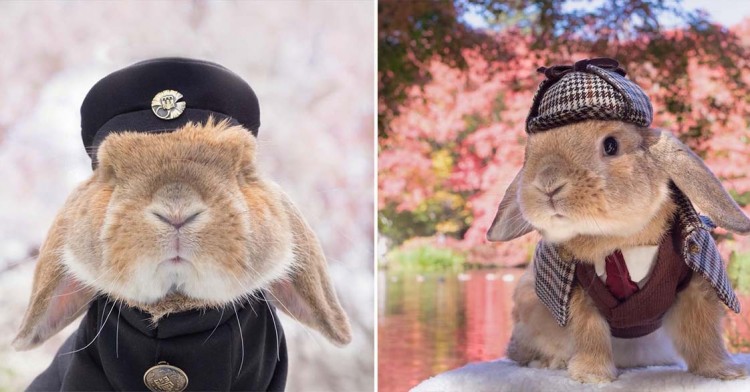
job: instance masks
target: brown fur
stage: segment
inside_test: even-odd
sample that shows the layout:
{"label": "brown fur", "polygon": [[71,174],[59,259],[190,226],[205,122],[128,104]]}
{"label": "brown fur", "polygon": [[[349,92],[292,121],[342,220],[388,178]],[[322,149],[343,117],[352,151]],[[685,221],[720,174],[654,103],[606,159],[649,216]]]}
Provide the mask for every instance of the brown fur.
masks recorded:
{"label": "brown fur", "polygon": [[579,288],[572,292],[570,308],[571,312],[570,325],[570,335],[573,340],[573,354],[568,363],[568,371],[573,379],[583,382],[608,382],[616,379],[617,373],[614,363],[610,337],[609,326],[606,321],[599,313],[590,297]]}
{"label": "brown fur", "polygon": [[[518,173],[509,186],[503,198],[498,207],[496,216],[487,234],[488,241],[506,241],[523,235],[533,230],[533,227],[524,219],[522,219],[522,213],[517,201],[518,193],[518,186],[521,179],[521,173]],[[513,224],[506,224],[509,222]]]}
{"label": "brown fur", "polygon": [[583,235],[577,236],[561,245],[572,257],[585,262],[592,260],[602,259],[615,250],[629,247],[651,245],[658,245],[661,241],[671,221],[671,219],[676,210],[676,204],[669,198],[662,206],[657,213],[644,229],[632,236],[624,237],[611,235],[607,236],[599,236]]}
{"label": "brown fur", "polygon": [[568,329],[559,326],[549,311],[539,300],[534,290],[535,281],[533,271],[533,264],[530,264],[520,279],[513,294],[514,306],[512,312],[512,316],[514,323],[512,335],[507,351],[507,357],[523,365],[557,368],[565,368],[572,352],[572,345]]}
{"label": "brown fur", "polygon": [[743,367],[732,362],[726,350],[722,335],[722,323],[725,313],[724,307],[712,286],[701,276],[695,274],[688,286],[681,294],[665,318],[665,325],[669,332],[676,348],[685,361],[690,372],[706,377],[722,379],[734,379],[743,377],[747,374]]}
{"label": "brown fur", "polygon": [[[555,229],[549,229],[548,197],[543,193],[562,184],[562,188],[555,198],[555,208],[568,219],[557,226],[567,226],[569,221],[574,221],[586,226],[584,232],[577,234],[596,238],[608,235],[609,231],[617,231],[617,236],[629,236],[640,232],[651,219],[644,218],[644,212],[652,210],[654,201],[664,197],[668,177],[659,169],[658,162],[644,150],[645,136],[637,127],[617,122],[588,121],[536,134],[529,138],[526,148],[526,159],[521,174],[522,180],[519,187],[519,206],[524,217],[546,237],[555,235]],[[601,141],[607,136],[618,137],[620,151],[618,157],[604,157],[601,148]],[[564,241],[572,238],[560,239]]]}
{"label": "brown fur", "polygon": [[[17,349],[34,348],[81,313],[79,309],[57,312],[61,296],[50,296],[65,282],[82,285],[86,289],[70,293],[75,302],[85,304],[97,291],[151,313],[154,322],[168,313],[218,306],[239,301],[265,287],[281,309],[300,321],[320,331],[335,344],[347,344],[350,339],[350,327],[327,276],[326,261],[316,237],[289,199],[274,183],[259,176],[255,168],[256,139],[244,128],[210,121],[205,125],[189,124],[171,133],[151,134],[125,132],[108,136],[98,150],[99,166],[90,178],[73,193],[59,214],[40,253],[30,306],[15,342]],[[170,251],[185,259],[181,267],[163,266]],[[178,230],[163,221],[164,216],[181,221],[193,217]],[[171,274],[180,277],[180,286],[159,287],[173,279]]]}
{"label": "brown fur", "polygon": [[[673,180],[695,205],[721,226],[741,233],[750,230],[750,222],[697,156],[665,131],[641,128],[617,121],[586,121],[531,135],[528,140],[524,165],[504,196],[488,235],[489,240],[511,240],[535,228],[550,242],[558,243],[562,259],[590,262],[602,259],[617,248],[659,244],[677,208],[668,195],[668,183]],[[539,364],[555,368],[567,364],[571,377],[582,382],[606,382],[616,377],[609,327],[586,294],[578,288],[573,290],[568,327],[560,327],[535,293],[533,268],[529,266],[514,293],[514,326],[507,356],[523,365]],[[676,348],[688,363],[690,371],[707,377],[734,378],[744,374],[729,358],[720,336],[724,307],[709,284],[697,275],[687,289],[680,293],[665,321]],[[617,137],[620,152],[613,157],[602,154],[602,141],[609,136]]]}

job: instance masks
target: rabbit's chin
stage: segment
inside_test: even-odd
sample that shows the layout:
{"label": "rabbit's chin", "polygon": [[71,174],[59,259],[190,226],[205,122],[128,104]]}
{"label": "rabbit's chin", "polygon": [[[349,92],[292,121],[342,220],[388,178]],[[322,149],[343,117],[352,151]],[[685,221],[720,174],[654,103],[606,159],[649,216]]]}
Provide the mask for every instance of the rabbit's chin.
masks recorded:
{"label": "rabbit's chin", "polygon": [[573,218],[552,216],[542,221],[531,222],[533,226],[537,229],[546,241],[554,243],[560,243],[568,241],[578,236],[606,237],[610,236],[621,237],[628,237],[636,234],[645,228],[650,220],[649,216],[635,216],[627,220],[618,219],[614,220],[601,218],[595,219],[579,219]]}
{"label": "rabbit's chin", "polygon": [[547,219],[542,222],[538,222],[534,225],[546,241],[554,243],[560,243],[568,241],[577,236],[590,231],[590,229],[585,222],[565,217],[552,216],[548,219]]}
{"label": "rabbit's chin", "polygon": [[196,262],[185,259],[178,262],[172,259],[155,262],[145,259],[135,260],[132,267],[126,275],[115,276],[106,272],[98,276],[91,270],[78,261],[70,250],[66,249],[63,259],[67,268],[82,283],[114,298],[121,299],[130,304],[154,305],[159,303],[169,296],[180,295],[200,302],[208,306],[215,306],[227,304],[243,299],[261,289],[267,288],[273,282],[287,277],[294,257],[291,249],[273,263],[267,263],[269,267],[261,272],[250,266],[242,273],[223,270],[222,267],[209,267],[220,265],[213,260],[200,260]]}
{"label": "rabbit's chin", "polygon": [[539,228],[539,232],[546,241],[554,243],[559,243],[567,241],[573,238],[577,235],[577,232],[572,229],[571,225],[561,225],[557,226],[557,227],[553,225],[546,228]]}

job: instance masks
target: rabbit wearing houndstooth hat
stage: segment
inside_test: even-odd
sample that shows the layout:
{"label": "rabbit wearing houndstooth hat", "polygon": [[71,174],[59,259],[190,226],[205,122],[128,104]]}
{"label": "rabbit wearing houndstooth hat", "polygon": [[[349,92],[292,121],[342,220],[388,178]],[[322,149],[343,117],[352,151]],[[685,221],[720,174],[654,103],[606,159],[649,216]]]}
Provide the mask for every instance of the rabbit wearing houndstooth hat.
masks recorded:
{"label": "rabbit wearing houndstooth hat", "polygon": [[738,313],[740,307],[710,232],[716,225],[739,234],[750,233],[750,222],[702,160],[668,131],[649,128],[654,111],[644,91],[633,83],[615,60],[602,58],[580,61],[572,65],[538,69],[547,77],[539,86],[526,122],[528,138],[524,165],[506,191],[487,236],[490,241],[509,241],[536,229],[542,236],[532,261],[514,293],[514,327],[507,355],[522,365],[568,369],[571,378],[583,382],[608,382],[617,378],[617,367],[643,366],[673,363],[682,359],[691,373],[711,378],[730,379],[745,377],[746,370],[732,361],[721,338],[725,306]]}

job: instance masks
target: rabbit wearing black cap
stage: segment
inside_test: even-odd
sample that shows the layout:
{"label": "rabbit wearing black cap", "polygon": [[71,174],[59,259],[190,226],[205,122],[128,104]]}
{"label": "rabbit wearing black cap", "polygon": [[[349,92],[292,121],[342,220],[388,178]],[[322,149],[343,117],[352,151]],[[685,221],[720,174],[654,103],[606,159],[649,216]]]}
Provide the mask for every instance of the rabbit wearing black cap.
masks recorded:
{"label": "rabbit wearing black cap", "polygon": [[95,292],[103,292],[130,305],[147,311],[157,320],[167,314],[194,308],[209,308],[237,301],[258,290],[267,288],[292,316],[318,330],[334,343],[345,344],[350,340],[348,321],[337,300],[327,276],[325,259],[315,236],[285,194],[255,169],[255,138],[242,127],[210,122],[205,125],[189,125],[175,132],[164,134],[121,133],[110,135],[98,150],[99,166],[90,179],[74,191],[53,223],[39,256],[30,305],[15,344],[20,349],[33,348],[63,328],[83,311]]}
{"label": "rabbit wearing black cap", "polygon": [[[345,345],[351,338],[349,322],[337,299],[327,274],[326,260],[316,237],[298,211],[279,187],[258,172],[255,165],[256,139],[245,128],[209,121],[205,125],[189,124],[174,132],[161,134],[124,132],[109,135],[98,150],[98,166],[90,178],[73,192],[56,218],[40,251],[30,304],[13,345],[22,350],[36,347],[84,312],[97,294],[104,294],[113,301],[147,312],[156,326],[163,317],[193,309],[210,309],[235,304],[239,307],[249,298],[256,298],[267,293],[269,301],[294,318],[319,331],[334,344]],[[144,364],[144,370],[155,363]]]}
{"label": "rabbit wearing black cap", "polygon": [[257,170],[255,160],[260,113],[259,102],[252,88],[241,77],[216,63],[183,58],[160,58],[140,62],[105,76],[88,93],[81,107],[82,138],[95,170],[89,179],[75,190],[56,217],[38,257],[30,303],[13,346],[20,350],[33,349],[89,309],[77,332],[65,343],[50,367],[32,383],[31,390],[67,389],[162,390],[283,390],[286,378],[286,340],[275,315],[275,305],[298,321],[317,330],[337,346],[347,344],[351,338],[350,325],[329,280],[326,261],[317,238],[288,197]]}

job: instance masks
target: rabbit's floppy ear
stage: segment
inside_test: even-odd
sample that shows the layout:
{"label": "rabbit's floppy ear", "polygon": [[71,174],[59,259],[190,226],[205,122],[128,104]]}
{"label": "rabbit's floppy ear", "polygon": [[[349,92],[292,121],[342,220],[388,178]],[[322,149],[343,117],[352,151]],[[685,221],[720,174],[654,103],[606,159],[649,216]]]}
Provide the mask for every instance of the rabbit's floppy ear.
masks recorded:
{"label": "rabbit's floppy ear", "polygon": [[533,227],[524,219],[518,203],[518,187],[522,172],[521,170],[513,180],[507,189],[503,198],[498,207],[497,213],[487,233],[487,239],[490,241],[508,241],[519,237],[532,231]]}
{"label": "rabbit's floppy ear", "polygon": [[699,210],[710,218],[719,226],[740,234],[750,234],[750,219],[746,216],[710,170],[698,156],[669,132],[662,130],[651,130],[653,139],[647,147],[649,152],[676,185],[690,200]]}
{"label": "rabbit's floppy ear", "polygon": [[273,298],[270,298],[278,308],[297,320],[317,330],[336,345],[345,345],[351,341],[351,328],[347,317],[338,300],[328,276],[326,260],[318,240],[313,232],[298,210],[285,195],[281,193],[282,202],[290,223],[293,235],[294,247],[294,263],[289,279],[275,282],[270,289]]}
{"label": "rabbit's floppy ear", "polygon": [[36,347],[61,330],[86,310],[86,306],[93,297],[94,291],[83,285],[68,272],[62,261],[65,236],[64,208],[57,216],[40,251],[34,275],[30,302],[19,331],[13,342],[13,347],[17,350],[26,350]]}

